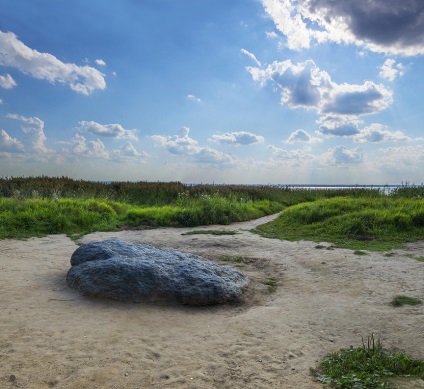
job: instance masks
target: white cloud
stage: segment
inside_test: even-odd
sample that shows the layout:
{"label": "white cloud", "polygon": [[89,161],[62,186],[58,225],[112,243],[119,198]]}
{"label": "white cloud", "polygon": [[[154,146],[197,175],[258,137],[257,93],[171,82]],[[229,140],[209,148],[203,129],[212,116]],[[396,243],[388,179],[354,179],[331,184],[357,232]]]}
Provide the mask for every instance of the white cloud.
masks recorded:
{"label": "white cloud", "polygon": [[65,63],[48,53],[42,53],[30,48],[20,41],[15,34],[11,32],[5,33],[0,31],[0,65],[7,67],[12,67],[37,79],[42,79],[53,83],[67,84],[70,88],[78,93],[88,95],[98,89],[102,90],[106,88],[106,83],[103,74],[93,67],[85,66],[78,66],[72,63]]}
{"label": "white cloud", "polygon": [[11,76],[10,74],[6,74],[3,76],[4,75],[0,75],[0,87],[4,88],[5,89],[11,89],[17,85],[15,81]]}
{"label": "white cloud", "polygon": [[250,133],[250,132],[241,131],[239,132],[235,132],[218,135],[213,135],[209,140],[210,142],[214,142],[222,144],[245,145],[260,143],[264,143],[264,138],[261,136]]}
{"label": "white cloud", "polygon": [[258,60],[254,54],[242,48],[241,51],[243,54],[247,56],[256,63],[256,65],[260,67],[261,66],[261,62]]}
{"label": "white cloud", "polygon": [[203,102],[202,100],[194,95],[190,94],[189,93],[186,97],[187,100],[197,103],[199,103],[199,104]]}
{"label": "white cloud", "polygon": [[353,164],[357,164],[363,162],[364,156],[362,149],[360,148],[349,149],[344,146],[340,145],[328,150],[328,152],[323,155],[323,163],[329,165]]}
{"label": "white cloud", "polygon": [[198,142],[191,138],[189,136],[190,129],[187,127],[182,127],[178,135],[171,136],[153,135],[151,138],[155,141],[157,146],[162,147],[172,154],[183,155],[187,155],[194,154],[198,151],[199,147],[197,146]]}
{"label": "white cloud", "polygon": [[358,134],[354,136],[353,140],[358,143],[371,142],[375,143],[392,141],[393,142],[407,141],[412,140],[401,131],[391,131],[386,128],[382,124],[374,123],[361,130]]}
{"label": "white cloud", "polygon": [[383,111],[393,102],[392,92],[383,85],[368,81],[361,85],[353,84],[338,84],[332,81],[328,73],[318,68],[312,59],[301,63],[293,64],[290,59],[282,62],[275,61],[264,69],[251,67],[246,68],[254,80],[263,86],[270,82],[281,90],[281,103],[291,108],[313,109],[322,114],[349,115],[360,115],[373,114]]}
{"label": "white cloud", "polygon": [[322,139],[315,137],[312,136],[308,133],[302,129],[297,129],[299,130],[294,131],[284,143],[290,144],[299,143],[311,143],[322,142]]}
{"label": "white cloud", "polygon": [[29,117],[29,118],[15,114],[9,114],[6,116],[10,119],[18,120],[22,123],[21,126],[22,131],[26,134],[24,141],[25,145],[33,151],[37,153],[51,153],[55,151],[47,148],[44,143],[47,139],[44,132],[44,122],[37,117]]}
{"label": "white cloud", "polygon": [[310,47],[311,35],[300,13],[297,13],[294,4],[289,0],[262,0],[262,3],[266,11],[274,21],[276,28],[286,36],[287,40],[287,47],[294,50],[299,50]]}
{"label": "white cloud", "polygon": [[135,129],[129,130],[124,129],[120,124],[100,124],[96,122],[92,121],[80,121],[77,130],[84,132],[88,132],[99,136],[115,138],[123,138],[136,141],[138,140],[136,133],[138,132]]}
{"label": "white cloud", "polygon": [[287,150],[276,147],[274,145],[270,145],[266,148],[268,148],[276,158],[286,160],[294,160],[303,161],[314,158],[311,155],[307,154],[302,150],[299,149],[295,150]]}
{"label": "white cloud", "polygon": [[95,62],[98,66],[106,66],[105,60],[104,62],[102,59],[96,59]]}
{"label": "white cloud", "polygon": [[405,68],[403,64],[401,63],[396,64],[396,61],[392,59],[387,59],[384,63],[380,68],[380,74],[379,72],[380,77],[381,77],[390,81],[394,81],[398,76],[403,76],[404,74]]}
{"label": "white cloud", "polygon": [[270,39],[274,39],[278,38],[278,36],[276,32],[274,31],[270,31],[272,32],[266,32],[266,37]]}
{"label": "white cloud", "polygon": [[66,152],[71,153],[74,155],[88,157],[105,159],[109,159],[109,154],[103,142],[99,139],[91,141],[87,141],[85,137],[77,133],[70,142],[60,142],[60,143],[69,145],[71,147],[63,149]]}
{"label": "white cloud", "polygon": [[148,154],[142,151],[143,152],[138,152],[132,144],[132,143],[128,141],[118,149],[113,151],[113,155],[116,160],[123,162],[130,160],[133,160],[138,159],[136,160],[144,159],[148,157]]}
{"label": "white cloud", "polygon": [[319,127],[318,132],[324,135],[343,136],[350,136],[355,135],[359,133],[359,125],[363,122],[356,117],[350,116],[330,115],[326,115],[317,120]]}
{"label": "white cloud", "polygon": [[7,132],[1,129],[0,134],[0,151],[5,152],[20,152],[24,151],[24,146],[20,141],[15,138],[13,138],[7,134]]}
{"label": "white cloud", "polygon": [[310,47],[311,43],[334,42],[338,44],[355,44],[376,52],[380,52],[388,54],[415,55],[424,54],[424,3],[420,0],[397,1],[377,0],[336,1],[332,0],[262,0],[263,7],[273,21],[276,27],[287,39],[287,47],[294,50],[299,50]]}
{"label": "white cloud", "polygon": [[182,127],[177,135],[172,136],[154,135],[150,137],[155,141],[157,147],[165,148],[169,153],[183,157],[194,162],[207,164],[218,165],[222,166],[235,164],[238,161],[232,156],[208,147],[199,147],[197,141],[189,137],[190,128],[186,127]]}

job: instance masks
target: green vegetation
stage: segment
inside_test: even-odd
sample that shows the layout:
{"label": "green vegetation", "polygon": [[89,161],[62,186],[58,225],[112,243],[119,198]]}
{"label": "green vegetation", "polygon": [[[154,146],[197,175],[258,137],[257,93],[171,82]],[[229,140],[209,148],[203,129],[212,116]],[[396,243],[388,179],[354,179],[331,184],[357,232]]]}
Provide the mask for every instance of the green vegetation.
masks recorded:
{"label": "green vegetation", "polygon": [[327,355],[320,363],[318,369],[311,369],[312,375],[321,382],[327,384],[333,388],[343,389],[356,388],[360,389],[377,388],[390,388],[389,379],[396,376],[405,377],[414,377],[424,379],[424,361],[413,359],[403,353],[393,353],[383,350],[380,340],[375,341],[374,336],[368,338],[367,346],[363,341],[362,347],[356,348],[343,349],[336,353]]}
{"label": "green vegetation", "polygon": [[181,234],[182,235],[198,235],[202,234],[219,235],[217,236],[224,235],[235,235],[239,233],[236,231],[216,230],[193,230],[195,231],[191,231]]}
{"label": "green vegetation", "polygon": [[277,279],[272,277],[268,277],[262,282],[268,287],[268,291],[271,293],[274,293],[277,289]]}
{"label": "green vegetation", "polygon": [[355,250],[353,253],[353,254],[361,256],[365,256],[369,254],[368,253],[364,251],[360,250]]}
{"label": "green vegetation", "polygon": [[290,187],[231,185],[185,185],[179,182],[164,183],[134,182],[118,182],[104,183],[74,180],[64,177],[42,177],[29,178],[0,178],[0,238],[39,236],[56,233],[64,233],[75,236],[96,230],[103,231],[116,229],[120,226],[136,227],[141,226],[169,226],[192,227],[200,225],[221,224],[249,220],[284,210],[278,219],[257,228],[257,232],[267,237],[291,240],[308,240],[320,242],[332,242],[334,246],[354,249],[383,250],[399,247],[404,243],[424,239],[424,187],[403,187],[387,195],[376,189],[298,189]]}
{"label": "green vegetation", "polygon": [[391,303],[394,307],[399,307],[405,305],[418,305],[422,304],[422,300],[418,299],[419,298],[410,297],[402,295],[398,295],[394,297]]}
{"label": "green vegetation", "polygon": [[289,240],[307,240],[319,242],[325,241],[332,242],[339,247],[385,251],[392,248],[401,247],[403,243],[424,239],[424,199],[401,198],[397,192],[395,196],[363,196],[362,198],[338,197],[326,199],[319,199],[313,202],[303,203],[286,208],[276,220],[258,227],[256,231],[260,234],[267,237]]}

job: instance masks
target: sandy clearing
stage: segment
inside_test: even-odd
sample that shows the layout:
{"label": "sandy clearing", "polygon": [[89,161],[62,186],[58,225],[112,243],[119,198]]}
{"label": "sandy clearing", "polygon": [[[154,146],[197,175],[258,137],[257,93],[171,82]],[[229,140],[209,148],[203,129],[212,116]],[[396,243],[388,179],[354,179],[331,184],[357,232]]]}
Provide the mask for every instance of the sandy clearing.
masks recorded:
{"label": "sandy clearing", "polygon": [[[395,294],[403,294],[424,299],[424,263],[408,258],[404,254],[423,255],[424,246],[422,242],[395,251],[392,257],[370,252],[367,256],[355,256],[351,250],[337,249],[317,249],[314,242],[289,242],[263,238],[247,231],[273,218],[271,216],[254,221],[223,226],[175,229],[171,228],[91,234],[83,237],[80,243],[115,238],[198,254],[221,263],[222,255],[249,257],[252,262],[240,268],[253,280],[244,306],[206,307],[198,308],[164,304],[136,304],[84,298],[66,286],[65,279],[70,256],[78,246],[63,234],[25,240],[0,240],[0,388],[126,388],[323,388],[309,376],[309,371],[324,354],[352,345],[361,345],[361,338],[374,333],[380,336],[386,348],[403,350],[417,358],[424,358],[424,306],[393,308],[389,303]],[[238,235],[181,235],[188,231],[201,229],[238,230]],[[269,292],[266,282],[270,278],[277,278],[277,291]],[[401,384],[401,388],[424,388],[423,380],[408,384]]]}

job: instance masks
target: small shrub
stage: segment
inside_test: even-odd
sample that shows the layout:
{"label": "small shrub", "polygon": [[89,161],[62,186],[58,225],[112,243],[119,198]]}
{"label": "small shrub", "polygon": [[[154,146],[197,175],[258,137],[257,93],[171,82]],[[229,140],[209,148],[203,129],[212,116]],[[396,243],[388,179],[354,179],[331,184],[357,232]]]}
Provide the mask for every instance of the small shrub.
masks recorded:
{"label": "small shrub", "polygon": [[395,376],[406,377],[416,377],[424,379],[424,361],[413,359],[403,353],[391,353],[383,350],[380,340],[375,341],[373,333],[368,339],[367,345],[363,342],[362,347],[355,348],[343,349],[338,352],[327,355],[320,363],[317,369],[311,369],[311,374],[319,381],[333,388],[346,389],[353,388],[351,389],[385,388],[389,387],[388,379]]}
{"label": "small shrub", "polygon": [[422,300],[415,298],[402,295],[398,295],[394,297],[391,303],[394,307],[399,307],[405,305],[418,305],[422,304]]}

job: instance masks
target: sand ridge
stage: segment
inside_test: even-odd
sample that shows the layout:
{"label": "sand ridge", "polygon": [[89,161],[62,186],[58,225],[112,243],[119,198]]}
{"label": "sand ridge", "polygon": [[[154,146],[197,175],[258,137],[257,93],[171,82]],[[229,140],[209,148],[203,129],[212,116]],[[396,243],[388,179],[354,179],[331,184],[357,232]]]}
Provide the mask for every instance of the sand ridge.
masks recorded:
{"label": "sand ridge", "polygon": [[[223,264],[222,256],[238,256],[251,259],[245,263],[233,263],[252,279],[244,306],[190,307],[162,303],[136,304],[85,298],[67,287],[65,279],[70,257],[78,245],[62,234],[24,240],[0,240],[0,388],[70,388],[284,388],[311,389],[324,387],[311,379],[309,371],[325,354],[350,345],[360,346],[362,338],[374,333],[381,337],[384,347],[391,349],[399,349],[424,360],[424,305],[395,308],[389,304],[394,295],[403,294],[424,299],[424,264],[405,255],[423,253],[423,243],[406,246],[404,250],[393,250],[393,256],[370,252],[364,256],[355,255],[352,250],[317,248],[314,242],[290,242],[263,238],[248,231],[276,216],[271,216],[254,221],[229,225],[192,228],[163,228],[150,230],[95,233],[82,237],[79,243],[115,238],[193,253]],[[238,235],[181,235],[186,232],[199,229],[238,230]],[[423,380],[401,385],[404,388],[424,388]],[[270,291],[266,281],[272,278],[277,281],[276,290]]]}

